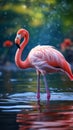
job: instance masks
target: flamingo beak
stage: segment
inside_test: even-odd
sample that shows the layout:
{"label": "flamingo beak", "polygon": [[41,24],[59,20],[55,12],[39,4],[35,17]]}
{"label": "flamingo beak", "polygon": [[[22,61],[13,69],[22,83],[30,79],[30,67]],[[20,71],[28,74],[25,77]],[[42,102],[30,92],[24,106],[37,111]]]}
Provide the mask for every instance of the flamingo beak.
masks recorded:
{"label": "flamingo beak", "polygon": [[19,48],[20,50],[20,48],[19,44],[16,44],[17,48]]}
{"label": "flamingo beak", "polygon": [[17,35],[15,39],[15,43],[18,48],[20,48],[20,37],[19,36],[21,35]]}
{"label": "flamingo beak", "polygon": [[20,48],[19,42],[18,41],[20,40],[16,39],[15,38],[15,43],[18,48]]}

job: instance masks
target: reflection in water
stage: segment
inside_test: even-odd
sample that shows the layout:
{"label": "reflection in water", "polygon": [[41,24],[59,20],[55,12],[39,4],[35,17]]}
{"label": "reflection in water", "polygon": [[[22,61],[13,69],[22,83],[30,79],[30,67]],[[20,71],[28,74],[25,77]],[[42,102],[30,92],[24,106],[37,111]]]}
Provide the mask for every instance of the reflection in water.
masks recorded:
{"label": "reflection in water", "polygon": [[[32,111],[29,113],[28,111],[26,112],[23,110],[21,113],[17,114],[16,122],[20,123],[19,124],[19,130],[35,130],[33,129],[38,130],[73,130],[73,106],[69,104],[70,105],[66,104],[64,106],[64,103],[58,104],[57,105],[58,101],[56,104],[52,103],[53,104],[45,104],[47,105],[43,104],[43,105],[38,104],[34,109],[34,111]],[[37,107],[37,111],[36,109]]]}
{"label": "reflection in water", "polygon": [[[9,71],[1,71],[0,78],[0,130],[73,130],[73,83],[68,80],[68,78],[63,75],[59,74],[56,75],[56,74],[50,76],[48,75],[47,77],[50,89],[51,95],[51,97],[50,102],[47,102],[46,99],[46,94],[44,86],[42,82],[41,83],[41,97],[40,102],[37,103],[36,94],[36,76],[34,72],[29,70],[27,74],[27,71],[21,72],[23,71],[13,71],[15,72]],[[23,72],[23,76],[22,74]]]}

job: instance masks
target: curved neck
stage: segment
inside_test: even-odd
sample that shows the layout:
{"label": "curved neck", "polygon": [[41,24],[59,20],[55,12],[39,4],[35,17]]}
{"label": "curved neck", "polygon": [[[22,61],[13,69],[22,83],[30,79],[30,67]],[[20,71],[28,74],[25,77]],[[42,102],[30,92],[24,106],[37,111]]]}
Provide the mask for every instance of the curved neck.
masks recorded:
{"label": "curved neck", "polygon": [[23,69],[30,67],[29,66],[28,58],[25,59],[27,60],[22,61],[21,59],[22,53],[24,49],[28,42],[29,38],[29,33],[27,33],[25,38],[21,44],[20,47],[20,49],[17,49],[15,57],[15,61],[16,65],[20,68],[24,68]]}

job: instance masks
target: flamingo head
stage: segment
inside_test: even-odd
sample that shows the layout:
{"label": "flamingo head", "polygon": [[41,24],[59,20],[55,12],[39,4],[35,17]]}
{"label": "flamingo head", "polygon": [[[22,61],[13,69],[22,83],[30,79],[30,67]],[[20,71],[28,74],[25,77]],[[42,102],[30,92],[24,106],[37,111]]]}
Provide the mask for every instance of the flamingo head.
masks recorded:
{"label": "flamingo head", "polygon": [[19,29],[16,36],[15,40],[15,44],[16,44],[19,49],[20,47],[20,43],[21,39],[26,37],[28,33],[28,31],[24,29]]}

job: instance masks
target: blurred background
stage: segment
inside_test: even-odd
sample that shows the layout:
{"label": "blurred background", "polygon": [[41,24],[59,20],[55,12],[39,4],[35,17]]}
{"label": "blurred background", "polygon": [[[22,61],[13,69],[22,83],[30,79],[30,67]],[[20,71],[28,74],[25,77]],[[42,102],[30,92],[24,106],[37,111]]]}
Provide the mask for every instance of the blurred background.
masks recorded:
{"label": "blurred background", "polygon": [[44,84],[41,76],[41,90],[40,88],[41,93],[40,102],[37,102],[36,94],[37,90],[37,86],[36,75],[35,71],[31,69],[26,70],[22,70],[16,67],[14,59],[17,48],[15,45],[14,41],[16,36],[17,31],[21,28],[24,28],[29,31],[30,37],[29,42],[24,51],[22,56],[22,60],[24,60],[27,56],[30,50],[34,47],[40,44],[41,45],[49,45],[53,46],[57,49],[62,52],[66,59],[70,64],[72,68],[72,72],[73,70],[73,0],[0,0],[0,129],[3,130],[23,130],[23,129],[27,130],[32,129],[32,130],[36,129],[41,130],[45,129],[45,130],[49,129],[58,130],[73,130],[73,82],[71,82],[67,76],[63,73],[57,73],[49,75],[47,75],[47,80],[49,88],[51,95],[50,102],[46,102],[46,93],[45,89]]}
{"label": "blurred background", "polygon": [[[42,45],[50,45],[54,46],[63,53],[66,59],[72,64],[73,60],[73,48],[72,44],[73,40],[73,1],[67,0],[6,0],[0,0],[0,65],[6,65],[12,63],[14,63],[14,58],[17,47],[14,45],[14,40],[16,35],[16,33],[20,28],[24,28],[28,30],[30,34],[30,38],[29,43],[26,48],[23,55],[24,59],[26,57],[28,53],[31,49],[32,48],[39,44]],[[4,46],[4,42],[8,40],[10,40],[13,44],[11,47],[6,47]],[[64,42],[65,38],[66,39],[70,40],[71,44],[65,46],[60,46],[64,44],[65,45]]]}

